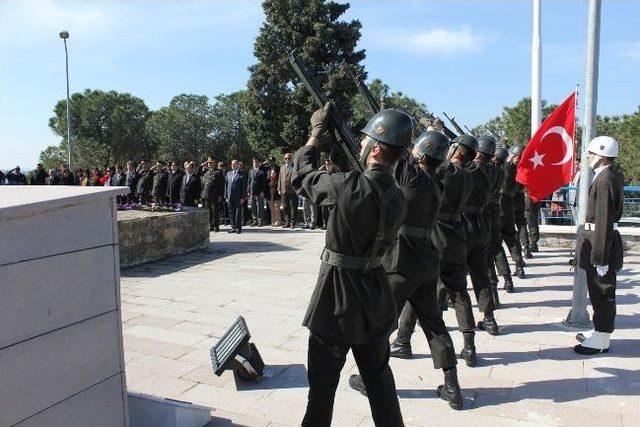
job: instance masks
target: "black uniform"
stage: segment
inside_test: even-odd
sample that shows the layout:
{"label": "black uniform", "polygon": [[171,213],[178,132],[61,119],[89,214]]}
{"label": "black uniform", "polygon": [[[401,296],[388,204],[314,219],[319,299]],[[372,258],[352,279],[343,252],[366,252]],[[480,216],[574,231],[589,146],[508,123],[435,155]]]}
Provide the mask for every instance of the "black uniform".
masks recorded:
{"label": "black uniform", "polygon": [[150,189],[151,191],[153,180],[153,172],[150,170],[146,170],[142,169],[138,174],[138,178],[137,182],[136,193],[141,204],[147,204],[149,201]]}
{"label": "black uniform", "polygon": [[376,425],[393,426],[403,425],[392,372],[389,366],[389,336],[396,323],[396,311],[390,287],[382,263],[382,256],[393,244],[406,212],[405,199],[387,170],[376,165],[362,173],[358,171],[331,174],[317,169],[319,154],[317,148],[306,146],[296,151],[291,183],[297,192],[315,203],[333,206],[328,222],[326,237],[318,279],[303,323],[310,331],[308,360],[309,398],[303,425],[330,426],[336,387],[347,353],[351,349],[365,385]]}
{"label": "black uniform", "polygon": [[[614,227],[621,217],[623,210],[623,190],[624,182],[622,174],[613,164],[602,170],[593,181],[589,190],[584,239],[579,257],[580,267],[586,270],[589,296],[594,312],[593,316],[594,330],[598,332],[612,333],[615,325],[616,305],[615,299],[616,281],[616,272],[622,268],[623,256],[623,247],[620,234]],[[599,276],[595,266],[607,265],[609,269],[604,276]]]}
{"label": "black uniform", "polygon": [[218,230],[219,226],[219,213],[220,201],[224,195],[225,187],[225,182],[223,172],[219,169],[215,167],[207,169],[201,178],[202,187],[201,194],[201,198],[203,202],[203,206],[209,211],[209,225],[211,230]]}
{"label": "black uniform", "polygon": [[500,193],[504,178],[504,168],[500,165],[494,164],[494,180],[488,200],[488,208],[490,224],[490,231],[491,233],[489,249],[489,263],[488,267],[490,276],[496,285],[498,281],[495,270],[496,265],[499,268],[497,273],[511,281],[511,272],[507,264],[496,262],[498,256],[503,257],[506,261],[506,256],[502,244],[503,240],[502,231],[502,216],[500,204]]}
{"label": "black uniform", "polygon": [[178,169],[176,172],[169,172],[168,177],[167,196],[170,203],[180,203],[181,199],[180,196],[184,172]]}
{"label": "black uniform", "polygon": [[530,251],[533,247],[537,251],[537,246],[539,239],[539,226],[540,206],[540,202],[535,202],[531,199],[529,194],[525,190],[525,205],[527,226],[529,233],[529,245]]}
{"label": "black uniform", "polygon": [[134,169],[133,171],[127,170],[125,173],[125,185],[129,187],[130,191],[126,196],[128,201],[131,202],[135,201],[137,197],[136,190],[137,190],[138,174]]}
{"label": "black uniform", "polygon": [[514,203],[514,218],[521,248],[522,251],[528,252],[530,244],[528,225],[526,218],[526,202],[525,189],[523,185],[517,182],[516,181]]}
{"label": "black uniform", "polygon": [[454,347],[437,303],[437,287],[439,276],[439,255],[430,238],[441,194],[440,182],[420,168],[415,160],[411,158],[399,160],[395,169],[394,176],[407,201],[407,216],[400,229],[397,242],[385,256],[384,263],[398,311],[402,311],[395,345],[408,346],[415,326],[415,319],[418,319],[428,341],[435,369],[454,367],[457,363]]}
{"label": "black uniform", "polygon": [[163,203],[166,197],[168,184],[168,173],[162,169],[155,172],[153,178],[152,194],[154,202],[159,203]]}
{"label": "black uniform", "polygon": [[494,169],[489,165],[474,161],[468,168],[473,185],[473,189],[462,211],[462,219],[466,227],[467,241],[467,266],[478,305],[479,310],[483,312],[486,317],[492,317],[495,308],[490,287],[487,261],[490,236],[490,224],[487,209],[487,204],[492,183],[494,182]]}
{"label": "black uniform", "polygon": [[[510,252],[511,256],[517,267],[523,267],[523,262],[520,243],[516,235],[515,222],[515,187],[516,183],[515,178],[518,166],[508,161],[503,167],[504,174],[500,192],[500,214],[502,233],[502,237]],[[510,271],[506,255],[502,252],[497,254],[496,265],[500,272]]]}

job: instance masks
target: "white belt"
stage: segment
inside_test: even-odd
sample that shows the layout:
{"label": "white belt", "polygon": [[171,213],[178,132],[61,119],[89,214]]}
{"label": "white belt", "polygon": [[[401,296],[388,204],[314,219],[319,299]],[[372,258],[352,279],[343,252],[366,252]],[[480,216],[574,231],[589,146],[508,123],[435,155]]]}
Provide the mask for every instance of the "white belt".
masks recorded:
{"label": "white belt", "polygon": [[[585,223],[585,231],[595,231],[596,227],[594,223]],[[618,223],[614,223],[613,225],[613,229],[616,230],[618,229]]]}

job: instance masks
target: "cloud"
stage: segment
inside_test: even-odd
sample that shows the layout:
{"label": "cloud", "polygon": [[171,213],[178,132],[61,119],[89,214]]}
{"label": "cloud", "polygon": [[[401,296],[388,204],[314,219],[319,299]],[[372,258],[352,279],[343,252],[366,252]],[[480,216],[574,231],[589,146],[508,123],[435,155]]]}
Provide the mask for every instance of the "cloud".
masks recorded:
{"label": "cloud", "polygon": [[459,28],[435,28],[423,30],[415,30],[411,31],[400,29],[393,31],[377,32],[372,35],[375,43],[380,46],[390,49],[405,51],[418,55],[425,56],[442,56],[449,57],[482,51],[487,42],[490,41],[491,37],[476,32],[469,27],[464,26]]}

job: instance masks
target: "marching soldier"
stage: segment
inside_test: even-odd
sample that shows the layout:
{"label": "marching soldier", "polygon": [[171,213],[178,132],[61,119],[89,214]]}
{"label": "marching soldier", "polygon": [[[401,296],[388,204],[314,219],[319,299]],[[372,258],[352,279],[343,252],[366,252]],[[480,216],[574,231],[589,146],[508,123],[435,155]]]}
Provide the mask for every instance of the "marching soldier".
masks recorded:
{"label": "marching soldier", "polygon": [[[462,409],[463,401],[457,377],[455,350],[438,306],[436,296],[439,268],[439,256],[430,238],[441,193],[440,183],[435,176],[436,168],[445,160],[450,141],[438,131],[425,131],[415,142],[411,154],[400,159],[395,167],[394,176],[407,201],[407,217],[400,228],[397,242],[384,256],[384,264],[398,312],[402,311],[400,322],[404,329],[398,331],[399,339],[394,342],[392,351],[396,357],[411,358],[410,336],[415,326],[415,318],[419,319],[429,345],[435,369],[443,369],[446,382],[438,387],[438,395],[454,409]],[[348,381],[353,388],[363,393],[363,385],[360,376],[354,375]]]}
{"label": "marching soldier", "polygon": [[532,200],[528,192],[525,192],[525,200],[526,218],[527,226],[529,233],[529,252],[532,253],[538,252],[539,230],[540,203]]}
{"label": "marching soldier", "polygon": [[526,189],[521,183],[516,182],[515,190],[514,205],[515,221],[517,233],[521,248],[524,258],[529,259],[534,258],[530,250],[530,242],[528,226],[525,212],[526,210]]}
{"label": "marching soldier", "polygon": [[[524,266],[521,250],[520,243],[516,235],[515,222],[515,203],[514,201],[515,193],[517,165],[524,149],[523,145],[517,144],[510,149],[508,158],[503,167],[504,175],[500,193],[501,222],[502,228],[502,238],[506,243],[516,267],[515,271],[517,276],[522,279],[525,277]],[[504,252],[498,254],[496,261],[496,265],[500,271],[505,271],[510,269]],[[514,292],[513,284],[505,283],[504,289],[508,292]]]}
{"label": "marching soldier", "polygon": [[[493,160],[493,166],[495,173],[494,180],[488,202],[488,208],[490,220],[491,239],[489,249],[489,272],[494,298],[494,305],[498,308],[500,304],[497,290],[498,280],[494,267],[498,267],[498,273],[503,277],[505,289],[513,289],[513,283],[510,270],[506,260],[506,256],[502,243],[503,241],[502,232],[500,200],[500,192],[504,175],[504,171],[503,166],[509,154],[506,148],[497,145]],[[495,262],[498,256],[503,257],[504,263]]]}
{"label": "marching soldier", "polygon": [[618,142],[609,136],[601,136],[593,139],[587,147],[588,153],[589,167],[595,171],[595,176],[589,190],[585,226],[584,239],[579,256],[580,267],[586,270],[589,296],[593,309],[594,330],[590,333],[577,335],[576,339],[582,343],[575,346],[574,351],[580,354],[591,355],[609,351],[610,335],[614,330],[616,310],[615,294],[616,288],[616,272],[621,269],[623,261],[623,249],[621,237],[617,229],[617,223],[622,216],[624,179],[614,162],[618,154]]}
{"label": "marching soldier", "polygon": [[411,143],[412,121],[408,115],[396,109],[383,110],[373,116],[363,131],[365,136],[361,142],[361,158],[366,170],[332,174],[318,170],[320,140],[325,138],[328,127],[328,114],[326,108],[315,112],[311,118],[312,130],[308,143],[295,154],[291,183],[296,191],[316,203],[333,207],[328,220],[325,247],[321,256],[322,261],[317,282],[303,323],[310,331],[308,358],[309,395],[306,413],[302,424],[306,426],[330,426],[335,393],[347,353],[351,349],[363,379],[375,424],[387,426],[399,426],[403,424],[392,372],[389,366],[389,336],[396,323],[396,309],[382,262],[382,255],[393,245],[406,212],[406,200],[389,172],[392,166]]}

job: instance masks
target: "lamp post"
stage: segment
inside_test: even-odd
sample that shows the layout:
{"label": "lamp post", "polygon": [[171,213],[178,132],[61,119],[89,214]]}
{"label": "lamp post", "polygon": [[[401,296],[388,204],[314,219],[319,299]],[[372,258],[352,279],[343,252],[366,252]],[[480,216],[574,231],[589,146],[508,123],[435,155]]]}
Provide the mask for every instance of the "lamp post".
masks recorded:
{"label": "lamp post", "polygon": [[71,160],[72,144],[71,140],[70,121],[70,107],[69,84],[69,76],[68,57],[67,40],[69,37],[69,31],[63,31],[59,33],[60,38],[63,39],[65,50],[66,74],[66,88],[67,102],[66,106],[67,124],[68,153],[68,166],[71,171],[71,167],[72,169]]}

